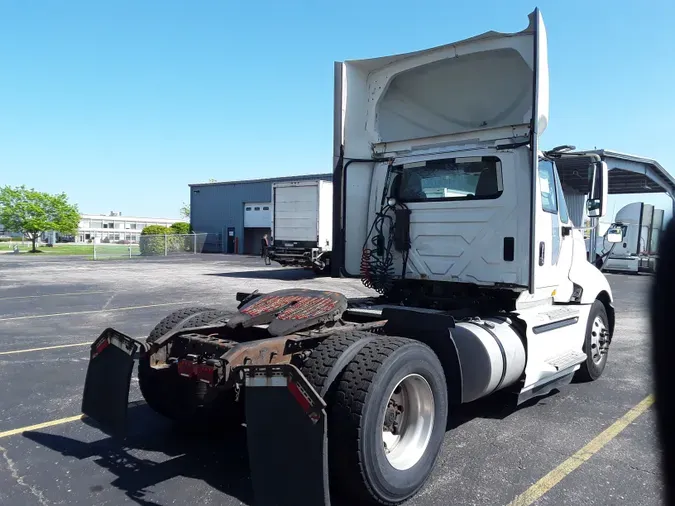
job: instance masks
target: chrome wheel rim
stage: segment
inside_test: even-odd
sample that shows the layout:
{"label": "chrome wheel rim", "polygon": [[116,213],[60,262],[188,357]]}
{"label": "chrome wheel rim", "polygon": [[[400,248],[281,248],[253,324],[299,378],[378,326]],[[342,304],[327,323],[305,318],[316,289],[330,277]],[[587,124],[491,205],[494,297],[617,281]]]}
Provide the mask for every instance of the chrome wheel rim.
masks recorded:
{"label": "chrome wheel rim", "polygon": [[382,436],[385,455],[388,461],[395,469],[404,470],[411,468],[421,459],[427,448],[433,430],[435,413],[435,406],[433,393],[428,381],[419,374],[411,374],[404,377],[396,386],[390,395],[385,408]]}
{"label": "chrome wheel rim", "polygon": [[605,358],[607,349],[602,349],[605,347],[608,333],[604,320],[599,316],[597,316],[592,323],[591,332],[591,340],[590,352],[592,361],[596,364],[599,364]]}

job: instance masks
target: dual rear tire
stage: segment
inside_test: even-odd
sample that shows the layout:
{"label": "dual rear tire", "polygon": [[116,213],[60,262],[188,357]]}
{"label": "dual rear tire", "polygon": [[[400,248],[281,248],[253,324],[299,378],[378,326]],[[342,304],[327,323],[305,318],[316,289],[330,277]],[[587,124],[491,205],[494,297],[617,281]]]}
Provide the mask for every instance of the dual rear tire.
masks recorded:
{"label": "dual rear tire", "polygon": [[[235,403],[234,391],[209,390],[205,384],[190,378],[179,376],[174,366],[158,368],[152,367],[151,362],[157,358],[143,354],[139,359],[138,370],[139,387],[146,402],[153,410],[177,423],[189,427],[217,424],[237,424],[243,422],[243,410],[240,403]],[[171,330],[209,325],[216,321],[230,317],[233,313],[206,307],[192,307],[174,311],[159,322],[150,333],[146,342],[151,343]]]}
{"label": "dual rear tire", "polygon": [[[403,338],[378,336],[361,347],[331,384],[324,397],[327,402],[330,482],[334,493],[348,496],[351,500],[388,505],[398,504],[417,494],[431,474],[443,443],[448,414],[448,392],[443,368],[435,353],[427,346],[417,341]],[[171,367],[158,369],[151,367],[151,356],[142,356],[139,362],[138,376],[142,394],[150,407],[171,420],[192,426],[216,423],[222,429],[224,425],[240,424],[243,420],[242,402],[234,403],[234,391],[216,393],[229,398],[204,398],[199,391],[200,383],[179,376]],[[361,338],[376,337],[367,332],[353,331],[338,334],[322,342],[301,366],[301,370],[319,393],[328,384],[330,373],[336,362],[350,346],[359,346]],[[176,311],[162,320],[149,335],[148,343],[174,329],[207,325],[215,320],[229,317],[228,313],[210,308],[194,307]]]}
{"label": "dual rear tire", "polygon": [[[364,345],[334,381],[325,396],[327,402],[330,482],[336,493],[349,496],[351,500],[390,505],[399,504],[418,493],[430,476],[443,443],[448,413],[448,392],[443,368],[435,353],[427,346],[415,340],[393,337],[379,337]],[[324,386],[329,372],[340,355],[357,341],[371,334],[360,332],[349,332],[328,339],[314,350],[302,369],[303,373],[319,392]]]}

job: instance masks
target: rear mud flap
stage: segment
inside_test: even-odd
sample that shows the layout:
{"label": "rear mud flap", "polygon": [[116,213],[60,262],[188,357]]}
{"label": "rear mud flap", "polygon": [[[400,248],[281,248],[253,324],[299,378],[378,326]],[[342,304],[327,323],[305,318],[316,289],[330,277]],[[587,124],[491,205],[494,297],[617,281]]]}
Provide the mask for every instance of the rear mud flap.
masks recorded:
{"label": "rear mud flap", "polygon": [[330,506],[327,453],[327,431],[325,402],[298,369],[291,365],[271,366],[245,366],[241,368],[245,376],[246,420],[249,461],[255,506]]}
{"label": "rear mud flap", "polygon": [[87,371],[83,395],[82,413],[97,422],[104,431],[119,435],[124,433],[126,426],[126,419],[130,384],[135,354],[141,345],[138,341],[111,328],[107,328],[91,346],[90,359]]}

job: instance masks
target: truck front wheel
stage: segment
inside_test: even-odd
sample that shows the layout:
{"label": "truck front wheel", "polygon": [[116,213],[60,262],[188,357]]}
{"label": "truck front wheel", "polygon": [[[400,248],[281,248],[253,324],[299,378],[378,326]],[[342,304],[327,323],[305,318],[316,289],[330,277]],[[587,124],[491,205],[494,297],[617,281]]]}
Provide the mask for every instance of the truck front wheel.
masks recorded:
{"label": "truck front wheel", "polygon": [[416,341],[402,338],[384,337],[367,344],[346,367],[337,384],[328,415],[329,453],[331,480],[342,491],[346,491],[353,499],[389,505],[399,504],[416,494],[423,486],[432,472],[443,442],[448,414],[448,395],[443,367],[435,354],[428,346]]}
{"label": "truck front wheel", "polygon": [[587,324],[586,333],[583,349],[587,356],[586,360],[582,363],[580,368],[575,375],[575,379],[584,382],[593,381],[599,378],[602,374],[606,366],[610,336],[609,332],[609,321],[606,309],[603,303],[599,300],[595,300],[592,305]]}

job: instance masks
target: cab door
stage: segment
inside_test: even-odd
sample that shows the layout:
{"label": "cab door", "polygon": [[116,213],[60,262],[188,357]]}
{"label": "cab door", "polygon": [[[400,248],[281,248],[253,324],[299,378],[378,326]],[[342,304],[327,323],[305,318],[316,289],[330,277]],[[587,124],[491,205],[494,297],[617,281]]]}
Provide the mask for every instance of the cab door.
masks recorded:
{"label": "cab door", "polygon": [[535,293],[542,297],[553,297],[557,301],[568,301],[573,291],[573,286],[569,279],[574,244],[572,233],[572,226],[560,182],[555,165],[551,160],[540,159],[538,164],[537,177],[538,194],[536,199],[535,250],[536,259],[535,270]]}

